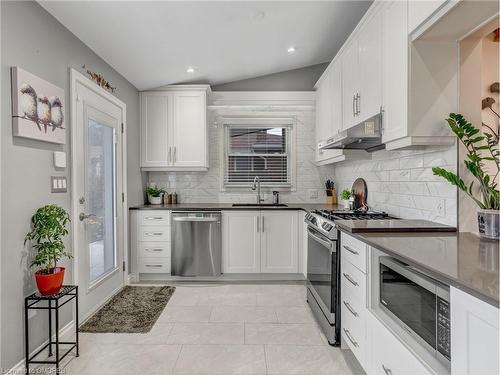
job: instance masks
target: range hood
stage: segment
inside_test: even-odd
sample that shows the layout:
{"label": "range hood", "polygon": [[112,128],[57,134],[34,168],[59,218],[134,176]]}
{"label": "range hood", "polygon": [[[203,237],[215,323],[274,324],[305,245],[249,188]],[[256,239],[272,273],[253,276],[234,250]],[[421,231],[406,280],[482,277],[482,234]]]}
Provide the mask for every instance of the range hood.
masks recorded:
{"label": "range hood", "polygon": [[321,149],[343,149],[364,150],[368,152],[371,152],[386,148],[382,141],[381,128],[382,114],[377,114],[377,115],[356,125],[349,128],[328,139]]}

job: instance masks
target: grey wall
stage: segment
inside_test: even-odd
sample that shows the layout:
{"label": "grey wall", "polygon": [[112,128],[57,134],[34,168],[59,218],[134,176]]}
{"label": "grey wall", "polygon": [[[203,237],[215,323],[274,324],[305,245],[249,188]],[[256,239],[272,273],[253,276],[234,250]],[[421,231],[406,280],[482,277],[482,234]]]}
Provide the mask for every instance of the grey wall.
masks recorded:
{"label": "grey wall", "polygon": [[[67,152],[70,167],[70,136],[68,132],[65,146],[56,146],[46,143],[21,139],[12,137],[10,86],[10,67],[16,65],[66,90],[66,119],[69,115],[69,67],[79,69],[86,63],[91,69],[101,73],[117,87],[116,96],[127,104],[128,156],[128,204],[142,203],[142,184],[139,169],[139,128],[138,91],[35,2],[9,2],[1,1],[1,47],[2,51],[1,84],[1,135],[2,139],[1,196],[2,201],[1,268],[1,369],[9,369],[23,358],[23,297],[34,290],[32,270],[28,268],[28,249],[23,246],[24,235],[29,229],[29,218],[39,206],[54,203],[70,210],[70,194],[50,194],[49,179],[51,175],[71,175],[69,166],[65,171],[56,171],[53,166],[52,150],[63,150]],[[42,343],[46,336],[46,316],[39,313],[32,318],[32,349]],[[72,274],[71,265],[67,264],[69,271],[65,280],[70,283]],[[69,311],[65,311],[65,322],[69,320]],[[69,246],[71,242],[70,235],[65,243]]]}
{"label": "grey wall", "polygon": [[212,91],[312,91],[314,85],[326,68],[329,63],[323,63],[302,68],[262,76],[218,85],[212,87]]}

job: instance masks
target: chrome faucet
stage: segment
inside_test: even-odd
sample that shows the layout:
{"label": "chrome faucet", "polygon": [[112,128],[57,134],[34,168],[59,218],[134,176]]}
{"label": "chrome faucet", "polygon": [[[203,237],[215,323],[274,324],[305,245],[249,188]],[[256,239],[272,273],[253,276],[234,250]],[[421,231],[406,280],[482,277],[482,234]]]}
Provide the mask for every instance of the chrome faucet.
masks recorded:
{"label": "chrome faucet", "polygon": [[253,191],[257,190],[257,204],[260,204],[265,200],[261,198],[261,187],[260,180],[259,176],[255,176],[254,181],[253,179],[252,189]]}

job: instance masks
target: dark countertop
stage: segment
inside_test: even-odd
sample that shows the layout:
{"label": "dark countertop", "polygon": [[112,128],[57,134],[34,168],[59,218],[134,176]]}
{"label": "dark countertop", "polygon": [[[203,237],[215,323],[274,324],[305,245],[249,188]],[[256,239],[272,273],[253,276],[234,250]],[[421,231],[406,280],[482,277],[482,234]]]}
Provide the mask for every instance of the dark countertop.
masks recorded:
{"label": "dark countertop", "polygon": [[129,210],[184,210],[191,211],[202,210],[200,211],[209,210],[299,210],[310,211],[320,209],[338,210],[342,208],[336,205],[318,204],[296,203],[285,203],[286,206],[233,206],[232,203],[179,203],[181,204],[169,205],[142,205],[130,207]]}
{"label": "dark countertop", "polygon": [[342,230],[351,233],[371,233],[380,232],[378,233],[399,232],[455,232],[457,228],[426,220],[416,220],[398,219],[394,220],[388,219],[390,220],[339,220],[335,221],[337,227]]}
{"label": "dark countertop", "polygon": [[348,233],[364,242],[430,275],[443,283],[460,289],[496,307],[500,307],[499,268],[499,241],[483,240],[474,234],[461,232],[453,233],[428,233]]}

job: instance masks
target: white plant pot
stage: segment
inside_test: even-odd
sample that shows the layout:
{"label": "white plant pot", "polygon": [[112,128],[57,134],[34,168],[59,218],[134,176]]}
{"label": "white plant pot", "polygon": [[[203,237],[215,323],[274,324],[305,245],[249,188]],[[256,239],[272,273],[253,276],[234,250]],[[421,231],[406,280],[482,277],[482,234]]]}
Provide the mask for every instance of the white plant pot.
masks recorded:
{"label": "white plant pot", "polygon": [[493,239],[498,240],[500,237],[500,211],[496,210],[478,210],[478,228],[480,237],[488,239]]}
{"label": "white plant pot", "polygon": [[345,210],[349,210],[350,208],[350,201],[348,200],[341,200],[342,203]]}
{"label": "white plant pot", "polygon": [[150,195],[148,195],[148,200],[150,204],[154,205],[158,205],[162,204],[163,199],[163,195],[161,195],[158,197],[154,197]]}

